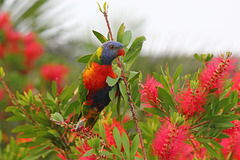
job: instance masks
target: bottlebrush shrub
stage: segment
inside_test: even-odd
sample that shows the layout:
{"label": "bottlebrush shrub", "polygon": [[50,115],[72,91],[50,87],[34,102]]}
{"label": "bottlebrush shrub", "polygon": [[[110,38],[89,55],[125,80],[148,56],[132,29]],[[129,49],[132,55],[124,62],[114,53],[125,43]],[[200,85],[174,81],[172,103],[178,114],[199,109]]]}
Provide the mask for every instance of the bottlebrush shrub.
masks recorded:
{"label": "bottlebrush shrub", "polygon": [[[44,51],[42,45],[38,42],[34,33],[29,33],[26,35],[24,35],[15,30],[11,22],[10,17],[8,13],[0,12],[0,65],[3,66],[8,73],[8,77],[7,81],[11,89],[15,88],[13,89],[20,91],[31,88],[29,87],[34,85],[32,83],[27,75],[29,73],[34,69],[34,65],[36,61],[41,57]],[[18,79],[18,81],[15,80]]]}
{"label": "bottlebrush shrub", "polygon": [[[58,93],[60,93],[61,89],[64,87],[65,77],[68,73],[68,67],[62,64],[55,64],[48,67],[47,66],[48,72],[44,71],[42,76],[39,68],[42,64],[44,60],[43,55],[44,51],[43,47],[38,40],[37,35],[33,33],[29,33],[25,35],[15,30],[14,26],[11,22],[9,14],[0,11],[0,65],[3,66],[7,74],[6,82],[9,88],[14,92],[18,92],[23,93],[23,91],[27,92],[30,90],[36,94],[40,91],[44,91],[50,88],[53,81],[56,81]],[[3,144],[8,143],[10,138],[9,135],[11,129],[17,125],[16,122],[10,122],[4,123],[5,119],[12,115],[11,113],[3,112],[8,105],[12,105],[11,97],[9,98],[7,93],[4,88],[5,87],[0,83],[0,119],[1,123],[0,128],[2,131],[4,136],[3,140]],[[49,73],[53,75],[52,79],[47,78],[45,82],[45,77],[49,77]],[[55,61],[58,61],[58,58],[54,58]],[[41,67],[46,68],[47,64]],[[41,59],[43,61],[37,61]],[[22,122],[17,123],[18,124]]]}
{"label": "bottlebrush shrub", "polygon": [[36,38],[34,34],[32,33],[26,34],[28,35],[23,35],[15,30],[11,22],[8,14],[6,13],[1,12],[0,15],[0,58],[2,59],[2,63],[5,63],[16,68],[17,69],[23,72],[27,72],[29,69],[33,67],[35,61],[39,58],[40,58],[43,53],[43,49],[42,45],[38,42],[37,43]]}
{"label": "bottlebrush shrub", "polygon": [[[132,36],[131,31],[125,31],[125,26],[122,24],[119,28],[116,40],[122,43],[126,52],[125,57],[120,57],[119,62],[113,64],[114,71],[119,77],[115,79],[107,78],[108,85],[114,87],[109,94],[112,101],[104,110],[101,114],[98,121],[91,131],[83,127],[78,131],[75,130],[77,117],[80,111],[79,101],[76,99],[78,91],[75,83],[69,86],[65,86],[61,93],[57,94],[56,83],[53,83],[50,93],[46,93],[34,95],[31,90],[22,94],[18,93],[15,95],[8,89],[4,79],[4,72],[2,68],[0,70],[0,79],[7,90],[14,104],[6,108],[6,112],[12,112],[14,115],[6,120],[11,121],[21,121],[25,123],[12,130],[13,133],[19,133],[17,137],[18,141],[11,140],[10,144],[0,152],[0,157],[4,159],[49,159],[138,159],[163,159],[167,160],[174,159],[239,159],[239,93],[239,76],[236,65],[238,61],[231,57],[231,53],[215,57],[210,54],[194,55],[199,61],[203,62],[203,67],[198,70],[194,75],[181,78],[182,64],[171,77],[168,67],[165,72],[162,68],[160,73],[153,73],[153,76],[148,76],[147,81],[142,83],[142,76],[141,72],[131,71],[130,67],[139,55],[145,38],[143,36],[137,38],[130,44]],[[129,112],[134,110],[128,106],[132,100],[134,107],[146,115],[137,119],[141,132],[137,131],[138,125],[135,126],[136,115],[133,114],[133,120],[125,120]],[[92,31],[99,41],[103,43],[108,40],[100,32]],[[86,55],[76,60],[81,63],[87,63],[91,55]],[[140,145],[142,141],[145,145]]]}

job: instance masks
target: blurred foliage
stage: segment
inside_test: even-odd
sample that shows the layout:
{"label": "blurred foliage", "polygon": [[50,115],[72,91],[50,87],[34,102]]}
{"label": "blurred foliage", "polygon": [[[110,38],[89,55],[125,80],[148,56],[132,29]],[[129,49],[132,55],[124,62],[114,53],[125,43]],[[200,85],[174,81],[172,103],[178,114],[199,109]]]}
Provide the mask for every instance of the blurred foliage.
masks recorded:
{"label": "blurred foliage", "polygon": [[[59,34],[69,34],[63,30],[54,28],[59,22],[55,23],[41,18],[46,10],[51,9],[51,2],[46,0],[32,1],[0,0],[0,10],[8,10],[11,14],[13,31],[21,35],[17,44],[26,47],[23,39],[33,31],[38,34],[31,40],[44,46],[44,54],[36,58],[31,66],[25,66],[26,53],[22,50],[17,54],[13,53],[6,49],[0,63],[6,70],[5,80],[12,91],[17,100],[9,99],[5,91],[0,90],[0,120],[1,124],[0,139],[1,145],[0,156],[4,159],[47,159],[75,159],[84,156],[94,159],[98,158],[133,159],[142,159],[142,151],[139,147],[139,137],[135,130],[134,122],[128,116],[129,110],[127,92],[121,78],[119,83],[121,99],[114,99],[115,92],[111,92],[110,96],[113,101],[100,116],[99,123],[95,125],[94,130],[90,132],[84,129],[79,132],[74,132],[75,114],[80,112],[79,102],[76,98],[76,83],[84,65],[76,62],[78,56],[93,53],[100,44],[91,40],[71,39],[63,42]],[[200,153],[204,147],[205,157],[224,159],[221,141],[229,138],[227,131],[236,129],[234,125],[239,126],[235,120],[239,119],[239,94],[236,90],[228,93],[231,88],[230,79],[227,80],[222,93],[214,95],[216,89],[214,88],[202,99],[207,99],[207,103],[202,106],[207,111],[200,116],[196,114],[192,117],[187,117],[188,113],[184,113],[176,108],[180,102],[176,97],[189,89],[196,89],[200,83],[198,77],[206,67],[205,63],[213,58],[209,53],[206,59],[198,55],[194,55],[198,60],[188,57],[143,56],[139,55],[144,37],[134,38],[130,30],[125,30],[123,23],[119,28],[116,40],[120,41],[128,54],[122,59],[135,106],[139,114],[140,124],[149,159],[158,159],[152,152],[154,139],[161,133],[161,129],[165,127],[163,120],[170,120],[167,127],[172,127],[180,132],[179,128],[186,125],[194,142],[189,139],[187,144],[197,145]],[[159,82],[162,86],[153,86],[156,92],[157,107],[153,105],[153,101],[149,101],[152,107],[142,109],[140,88],[145,86],[138,81],[144,82],[152,72],[156,80],[152,84]],[[4,31],[0,36],[1,44],[8,46],[9,41]],[[94,32],[96,37],[101,43],[105,41],[100,33]],[[108,79],[107,83],[115,85],[117,81],[113,79]],[[230,152],[228,157],[236,156]],[[115,64],[115,71],[120,69]],[[118,108],[121,101],[121,109]]]}

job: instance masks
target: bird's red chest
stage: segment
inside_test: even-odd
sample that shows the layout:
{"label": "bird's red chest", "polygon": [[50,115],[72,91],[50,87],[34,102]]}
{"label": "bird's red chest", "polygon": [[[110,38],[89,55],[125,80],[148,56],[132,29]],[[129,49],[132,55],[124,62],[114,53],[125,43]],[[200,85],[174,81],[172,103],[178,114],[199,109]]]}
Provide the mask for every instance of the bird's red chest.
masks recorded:
{"label": "bird's red chest", "polygon": [[92,62],[92,64],[90,68],[87,68],[83,74],[83,82],[85,86],[86,89],[90,90],[103,89],[107,85],[106,80],[109,75],[111,78],[115,78],[118,76],[113,72],[112,65],[100,65],[97,63]]}

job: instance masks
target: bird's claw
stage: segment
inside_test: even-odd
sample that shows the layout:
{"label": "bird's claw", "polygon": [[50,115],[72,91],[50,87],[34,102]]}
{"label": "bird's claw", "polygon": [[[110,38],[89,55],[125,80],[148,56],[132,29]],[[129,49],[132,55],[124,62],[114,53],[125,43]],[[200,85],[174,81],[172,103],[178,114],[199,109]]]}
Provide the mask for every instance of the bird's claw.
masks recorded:
{"label": "bird's claw", "polygon": [[83,119],[79,121],[76,126],[75,131],[79,131],[84,125],[85,119]]}

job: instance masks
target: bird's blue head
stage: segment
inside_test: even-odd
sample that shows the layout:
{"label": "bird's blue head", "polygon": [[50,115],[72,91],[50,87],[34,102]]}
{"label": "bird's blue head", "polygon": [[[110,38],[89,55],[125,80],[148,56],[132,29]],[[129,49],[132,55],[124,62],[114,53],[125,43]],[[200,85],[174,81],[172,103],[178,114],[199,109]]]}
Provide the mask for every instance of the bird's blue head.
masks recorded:
{"label": "bird's blue head", "polygon": [[119,56],[124,56],[125,54],[125,50],[124,52],[123,46],[120,42],[112,41],[109,41],[105,42],[102,46],[102,54],[100,58],[102,63],[102,64],[107,65],[111,65],[112,61]]}

